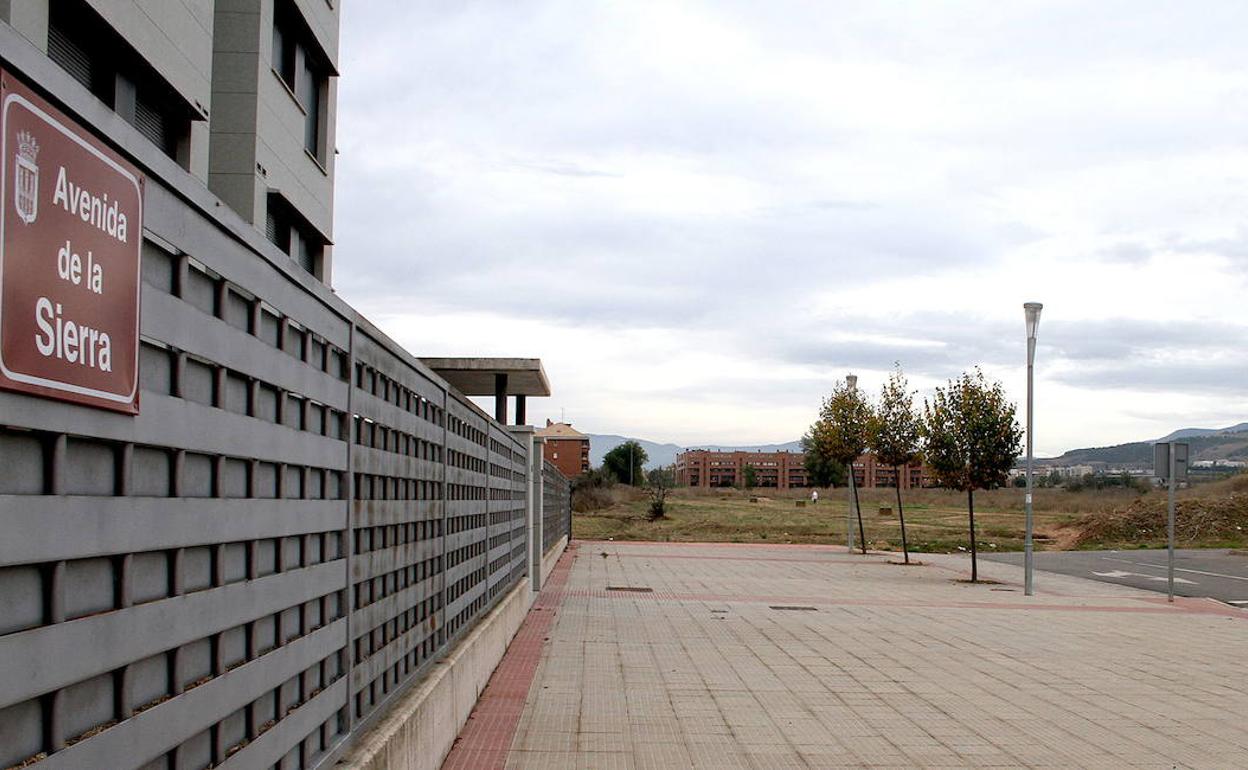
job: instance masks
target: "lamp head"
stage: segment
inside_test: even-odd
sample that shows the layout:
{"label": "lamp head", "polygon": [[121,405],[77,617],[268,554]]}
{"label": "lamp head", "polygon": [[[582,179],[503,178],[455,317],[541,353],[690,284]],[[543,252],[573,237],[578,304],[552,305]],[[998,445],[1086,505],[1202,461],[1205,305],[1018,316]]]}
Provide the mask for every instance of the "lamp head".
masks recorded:
{"label": "lamp head", "polygon": [[846,382],[847,386],[851,391],[856,389],[857,381],[858,379],[857,375],[851,374],[846,375]]}
{"label": "lamp head", "polygon": [[1036,339],[1041,312],[1043,305],[1037,302],[1026,302],[1024,306],[1026,322],[1027,339]]}

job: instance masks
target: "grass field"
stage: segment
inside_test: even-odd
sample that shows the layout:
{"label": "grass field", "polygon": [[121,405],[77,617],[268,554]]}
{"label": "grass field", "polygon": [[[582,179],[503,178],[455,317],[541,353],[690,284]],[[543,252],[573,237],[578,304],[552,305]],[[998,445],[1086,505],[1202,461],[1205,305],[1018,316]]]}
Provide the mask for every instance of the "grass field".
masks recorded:
{"label": "grass field", "polygon": [[[573,516],[573,537],[585,539],[646,540],[696,542],[845,543],[849,492],[845,488],[822,492],[819,504],[798,506],[798,500],[808,501],[808,494],[770,490],[674,490],[669,497],[666,518],[647,522],[648,496],[642,491],[617,486],[612,492],[616,504],[602,510]],[[1082,515],[1108,515],[1140,499],[1140,493],[1121,489],[1075,492],[1058,489],[1036,489],[1034,511],[1037,549],[1064,549],[1076,546]],[[903,491],[908,542],[912,551],[947,552],[968,547],[966,495],[942,490]],[[1011,488],[975,493],[977,542],[983,551],[1021,550],[1023,546],[1023,491]],[[868,547],[881,550],[901,550],[900,528],[893,489],[859,490]],[[1078,548],[1161,546],[1161,532],[1138,540],[1078,541]],[[1211,486],[1182,493],[1187,500],[1226,499],[1232,487]],[[1183,544],[1244,547],[1248,539],[1222,537]],[[1164,501],[1164,492],[1146,492],[1146,499]]]}

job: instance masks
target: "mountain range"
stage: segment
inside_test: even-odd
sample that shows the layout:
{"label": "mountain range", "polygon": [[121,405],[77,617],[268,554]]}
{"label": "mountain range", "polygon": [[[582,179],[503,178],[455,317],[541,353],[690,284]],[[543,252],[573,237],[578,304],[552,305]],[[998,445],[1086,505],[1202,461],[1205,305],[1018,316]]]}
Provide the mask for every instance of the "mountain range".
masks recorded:
{"label": "mountain range", "polygon": [[1222,460],[1248,461],[1248,423],[1241,423],[1226,428],[1216,429],[1190,428],[1181,429],[1155,440],[1135,442],[1104,447],[1073,449],[1053,458],[1037,459],[1038,464],[1052,466],[1084,465],[1101,463],[1118,468],[1150,468],[1153,462],[1153,443],[1180,440],[1188,442],[1191,461]]}
{"label": "mountain range", "polygon": [[[1248,461],[1248,422],[1219,429],[1191,428],[1180,429],[1158,439],[1133,442],[1110,446],[1073,449],[1053,458],[1037,458],[1037,463],[1043,466],[1056,466],[1102,464],[1124,468],[1150,468],[1153,461],[1152,445],[1158,442],[1185,440],[1190,444],[1191,460],[1235,460]],[[663,443],[611,434],[591,434],[591,464],[595,467],[601,466],[603,458],[608,451],[628,440],[636,440],[647,453],[646,468],[672,465],[678,453],[690,448],[726,451],[801,451],[800,442],[795,440],[788,443],[732,446],[726,445],[701,445],[686,447],[670,443]]]}

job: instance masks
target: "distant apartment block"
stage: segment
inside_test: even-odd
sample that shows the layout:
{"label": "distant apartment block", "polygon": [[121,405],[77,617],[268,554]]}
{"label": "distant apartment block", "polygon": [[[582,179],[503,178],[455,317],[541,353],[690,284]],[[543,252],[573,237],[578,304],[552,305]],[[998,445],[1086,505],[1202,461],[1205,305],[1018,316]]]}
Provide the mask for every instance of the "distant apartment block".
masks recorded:
{"label": "distant apartment block", "polygon": [[[853,463],[855,483],[859,488],[896,487],[896,469],[892,466],[879,463],[872,453],[864,453]],[[934,483],[925,465],[917,463],[902,468],[901,489],[931,487]]]}
{"label": "distant apartment block", "polygon": [[775,452],[717,451],[694,449],[677,454],[676,465],[677,484],[681,486],[705,488],[744,486],[746,467],[753,467],[755,476],[755,486],[782,489],[808,487],[808,479],[804,464],[804,455],[799,452],[779,451]]}
{"label": "distant apartment block", "polygon": [[561,422],[555,423],[548,419],[545,427],[536,431],[536,436],[545,439],[544,450],[544,457],[558,468],[565,477],[571,479],[590,470],[590,440],[588,436],[574,429],[571,424]]}
{"label": "distant apartment block", "polygon": [[[747,466],[753,468],[755,487],[780,489],[803,488],[810,486],[804,463],[804,453],[784,451],[772,452],[695,450],[679,453],[676,462],[677,484],[685,487],[708,488],[744,486]],[[894,467],[879,464],[872,454],[863,454],[854,464],[855,483],[861,488],[892,487],[896,485],[896,475]],[[918,463],[902,469],[902,489],[930,486],[930,480],[925,468]]]}

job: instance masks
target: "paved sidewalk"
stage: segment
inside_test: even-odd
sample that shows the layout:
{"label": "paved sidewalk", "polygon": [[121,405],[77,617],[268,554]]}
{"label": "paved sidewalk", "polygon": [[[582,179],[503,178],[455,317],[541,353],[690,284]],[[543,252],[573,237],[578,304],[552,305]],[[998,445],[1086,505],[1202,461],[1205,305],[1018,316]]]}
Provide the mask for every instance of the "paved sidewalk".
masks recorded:
{"label": "paved sidewalk", "polygon": [[[957,582],[969,562],[957,556],[924,556],[925,566],[897,567],[887,555],[853,556],[833,547],[604,543],[581,543],[562,558],[567,580],[556,581],[500,667],[504,687],[488,686],[451,759],[487,745],[493,749],[477,767],[562,768],[1089,767],[1248,767],[1248,680],[1242,667],[1248,644],[1248,613],[1207,600],[1181,599],[1175,606],[1153,593],[1039,572],[1040,596],[1023,597],[1016,566],[981,562],[981,575],[1005,581],[993,586]],[[483,713],[491,729],[472,731]],[[523,709],[515,701],[530,677]]]}

